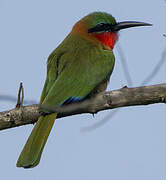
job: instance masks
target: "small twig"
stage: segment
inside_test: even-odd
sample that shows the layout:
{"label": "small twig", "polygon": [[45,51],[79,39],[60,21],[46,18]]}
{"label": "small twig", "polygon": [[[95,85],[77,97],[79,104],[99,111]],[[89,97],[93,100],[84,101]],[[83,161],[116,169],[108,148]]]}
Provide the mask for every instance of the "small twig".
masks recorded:
{"label": "small twig", "polygon": [[22,84],[22,96],[21,101],[21,105],[23,105],[24,97],[24,89]]}
{"label": "small twig", "polygon": [[19,88],[17,101],[16,108],[20,108],[23,104],[24,94],[23,84],[21,81]]}

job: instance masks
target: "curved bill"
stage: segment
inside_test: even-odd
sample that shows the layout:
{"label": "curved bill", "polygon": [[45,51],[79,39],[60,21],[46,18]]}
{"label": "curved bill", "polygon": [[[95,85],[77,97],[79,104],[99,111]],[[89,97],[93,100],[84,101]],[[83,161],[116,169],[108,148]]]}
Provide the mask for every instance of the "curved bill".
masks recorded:
{"label": "curved bill", "polygon": [[132,21],[125,21],[123,22],[118,22],[118,23],[114,25],[112,30],[114,31],[118,31],[122,29],[130,28],[130,27],[145,26],[152,26],[152,24],[142,22]]}

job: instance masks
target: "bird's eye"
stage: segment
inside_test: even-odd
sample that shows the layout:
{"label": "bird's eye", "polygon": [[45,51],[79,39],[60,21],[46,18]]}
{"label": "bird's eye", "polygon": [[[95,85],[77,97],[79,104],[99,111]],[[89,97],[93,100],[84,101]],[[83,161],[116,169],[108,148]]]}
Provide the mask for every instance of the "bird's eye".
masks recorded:
{"label": "bird's eye", "polygon": [[99,23],[95,26],[102,26],[106,24],[107,23]]}
{"label": "bird's eye", "polygon": [[106,23],[99,23],[94,27],[100,28],[98,29],[103,29],[108,25]]}
{"label": "bird's eye", "polygon": [[111,29],[111,25],[108,23],[98,23],[97,25],[92,28],[91,27],[88,31],[88,33],[97,32],[101,32],[110,31]]}

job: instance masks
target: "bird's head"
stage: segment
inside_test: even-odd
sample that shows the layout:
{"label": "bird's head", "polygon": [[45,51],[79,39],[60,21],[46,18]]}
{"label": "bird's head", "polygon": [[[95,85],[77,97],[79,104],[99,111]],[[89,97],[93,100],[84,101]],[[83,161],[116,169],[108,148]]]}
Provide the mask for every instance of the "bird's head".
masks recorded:
{"label": "bird's head", "polygon": [[98,43],[100,43],[109,49],[113,49],[113,48],[115,44],[118,39],[118,33],[120,30],[132,27],[141,26],[150,26],[152,25],[147,23],[141,22],[131,21],[117,22],[113,16],[107,13],[103,12],[94,12],[86,16],[79,21],[75,24],[72,30],[73,33],[76,33],[90,40],[93,40],[97,42]]}

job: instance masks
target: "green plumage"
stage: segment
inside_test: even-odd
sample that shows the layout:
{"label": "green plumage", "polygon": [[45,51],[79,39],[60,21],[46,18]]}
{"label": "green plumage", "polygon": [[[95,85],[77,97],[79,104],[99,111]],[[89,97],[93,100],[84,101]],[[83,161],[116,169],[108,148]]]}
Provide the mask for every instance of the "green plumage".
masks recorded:
{"label": "green plumage", "polygon": [[[44,87],[42,93],[41,97],[40,104],[47,106],[58,106],[63,104],[67,99],[72,98],[76,98],[83,99],[97,89],[94,89],[101,84],[108,81],[113,69],[114,65],[114,56],[112,51],[110,50],[103,49],[103,46],[93,40],[87,38],[83,35],[81,33],[71,32],[66,38],[52,53],[48,58],[47,67],[47,75]],[[30,168],[34,167],[39,163],[42,152],[48,136],[53,125],[56,114],[51,115],[41,116],[40,117],[35,126],[18,160],[17,165],[19,167]],[[92,22],[92,13],[88,23],[94,24],[96,22]],[[112,19],[112,16],[107,14],[108,17]],[[103,14],[99,14],[101,18]],[[41,111],[46,112],[42,108]],[[95,21],[98,22],[99,18]],[[105,15],[102,20],[105,19]]]}
{"label": "green plumage", "polygon": [[[86,96],[98,85],[108,78],[112,72],[114,64],[114,56],[112,51],[105,50],[100,46],[92,43],[76,35],[68,36],[63,43],[51,54],[48,60],[48,69],[46,85],[43,92],[45,98],[42,97],[43,100],[42,105],[58,105],[63,104],[64,101],[71,97],[82,98]],[[57,75],[57,79],[52,78]]]}
{"label": "green plumage", "polygon": [[39,163],[41,155],[42,152],[47,139],[51,129],[54,123],[56,116],[56,114],[51,114],[47,116],[44,117],[42,116],[41,115],[37,122],[32,132],[27,141],[26,145],[25,145],[23,150],[21,153],[17,163],[17,167],[31,168],[36,166]]}
{"label": "green plumage", "polygon": [[[70,34],[65,39],[52,53],[48,58],[47,67],[47,76],[40,100],[40,104],[44,106],[60,106],[67,102],[67,104],[73,101],[84,100],[86,97],[105,90],[114,66],[114,56],[112,50],[116,41],[118,38],[117,32],[122,29],[139,26],[150,26],[151,24],[141,22],[131,21],[122,22],[116,23],[115,19],[110,14],[102,12],[94,12],[83,18],[75,24]],[[40,116],[34,128],[23,149],[17,162],[17,167],[31,168],[37,166],[40,160],[43,149],[48,137],[57,115],[58,114],[48,114],[44,116]],[[43,108],[39,110],[45,113],[49,113]]]}

